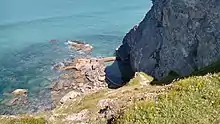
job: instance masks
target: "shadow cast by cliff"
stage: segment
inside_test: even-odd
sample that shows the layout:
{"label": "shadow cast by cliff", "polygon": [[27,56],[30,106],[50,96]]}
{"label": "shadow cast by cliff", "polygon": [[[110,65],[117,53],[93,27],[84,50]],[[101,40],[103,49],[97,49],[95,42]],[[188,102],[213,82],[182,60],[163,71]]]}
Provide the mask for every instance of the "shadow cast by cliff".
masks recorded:
{"label": "shadow cast by cliff", "polygon": [[210,65],[200,69],[197,69],[189,75],[187,76],[182,76],[173,71],[170,72],[168,76],[160,80],[155,80],[150,84],[155,85],[165,85],[170,84],[174,81],[173,80],[186,78],[192,76],[203,76],[209,73],[211,73],[211,74],[220,72],[220,60],[218,61],[217,61]]}
{"label": "shadow cast by cliff", "polygon": [[120,61],[117,57],[116,61],[113,62],[113,64],[105,68],[107,69],[105,69],[106,75],[106,81],[108,84],[108,88],[112,89],[116,89],[121,87],[125,85],[134,75],[134,73],[131,67],[129,62]]}

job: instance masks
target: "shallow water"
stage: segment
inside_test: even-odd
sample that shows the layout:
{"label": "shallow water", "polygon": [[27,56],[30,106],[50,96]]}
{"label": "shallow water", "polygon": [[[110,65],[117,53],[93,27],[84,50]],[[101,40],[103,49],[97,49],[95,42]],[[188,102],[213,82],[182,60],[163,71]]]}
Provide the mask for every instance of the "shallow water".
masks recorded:
{"label": "shallow water", "polygon": [[[111,56],[118,45],[120,45],[122,39],[126,32],[143,18],[145,14],[150,8],[151,4],[151,0],[138,0],[134,1],[130,0],[113,0],[109,1],[105,0],[98,0],[94,1],[86,0],[82,0],[78,1],[74,0],[66,0],[62,1],[54,0],[39,0],[35,1],[25,0],[1,0],[0,3],[0,79],[0,114],[12,114],[32,112],[45,109],[51,108],[51,104],[50,92],[47,88],[51,85],[51,81],[57,77],[57,72],[53,71],[51,68],[54,63],[76,56],[76,53],[69,51],[64,43],[67,39],[77,39],[85,41],[94,46],[94,50],[93,55],[98,56]],[[7,104],[11,99],[10,92],[18,88],[23,88],[28,89],[28,105],[18,106],[8,106]],[[55,43],[50,43],[54,39],[58,41]]]}

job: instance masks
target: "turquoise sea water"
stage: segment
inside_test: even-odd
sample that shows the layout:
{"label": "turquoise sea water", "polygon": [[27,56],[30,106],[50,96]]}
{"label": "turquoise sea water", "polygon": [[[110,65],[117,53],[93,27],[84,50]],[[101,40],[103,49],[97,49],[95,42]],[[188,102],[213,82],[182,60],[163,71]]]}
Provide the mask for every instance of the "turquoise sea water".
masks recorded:
{"label": "turquoise sea water", "polygon": [[[118,45],[120,45],[122,39],[126,32],[136,24],[141,21],[145,14],[151,7],[151,0],[92,0],[61,0],[0,0],[0,103],[0,114],[11,114],[31,112],[50,108],[51,104],[50,91],[46,89],[51,83],[50,81],[56,78],[56,73],[51,68],[53,64],[75,55],[76,54],[68,50],[64,42],[69,39],[77,39],[85,41],[94,46],[94,50],[93,55],[98,56],[111,56]],[[28,105],[12,106],[7,105],[11,98],[10,92],[18,88],[23,88],[28,89]],[[58,41],[55,43],[50,43],[54,39]]]}

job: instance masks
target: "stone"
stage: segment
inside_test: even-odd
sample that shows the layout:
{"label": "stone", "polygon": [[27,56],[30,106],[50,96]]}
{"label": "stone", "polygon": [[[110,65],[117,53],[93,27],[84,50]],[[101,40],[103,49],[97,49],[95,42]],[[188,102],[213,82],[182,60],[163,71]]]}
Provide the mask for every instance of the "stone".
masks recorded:
{"label": "stone", "polygon": [[94,70],[100,67],[100,64],[98,60],[97,59],[95,60],[91,60],[90,64],[92,65],[92,69]]}
{"label": "stone", "polygon": [[104,82],[105,80],[105,76],[99,76],[98,79],[99,81]]}
{"label": "stone", "polygon": [[13,98],[7,105],[11,106],[17,104],[17,103],[19,99],[20,98]]}
{"label": "stone", "polygon": [[89,116],[89,112],[90,113],[88,109],[85,109],[83,110],[78,113],[72,114],[73,115],[68,115],[65,120],[70,121],[82,121],[86,120]]}
{"label": "stone", "polygon": [[200,69],[220,60],[220,14],[220,2],[213,0],[174,0],[152,0],[153,5],[150,11],[146,15],[144,19],[137,25],[127,33],[122,42],[122,44],[116,52],[117,57],[122,61],[129,62],[131,67],[134,72],[144,72],[148,74],[153,76],[158,79],[161,79],[167,76],[171,73],[174,72],[182,76],[186,76],[190,74],[194,71]]}
{"label": "stone", "polygon": [[102,117],[109,121],[112,121],[110,120],[114,119],[115,116],[117,112],[114,110],[116,106],[116,102],[114,100],[110,99],[103,99],[99,101],[97,105],[98,107],[102,107],[101,108],[99,112],[99,113],[101,116]]}
{"label": "stone", "polygon": [[77,71],[78,70],[82,70],[80,69],[85,65],[83,65],[80,63],[76,63],[75,67]]}
{"label": "stone", "polygon": [[82,46],[84,47],[80,50],[87,54],[90,54],[92,51],[93,47],[91,45],[87,44],[84,46]]}
{"label": "stone", "polygon": [[99,101],[97,105],[99,107],[103,108],[113,106],[115,104],[114,100],[110,99],[103,99]]}
{"label": "stone", "polygon": [[72,84],[70,80],[65,80],[63,83],[63,87],[71,87],[71,83]]}
{"label": "stone", "polygon": [[70,41],[70,40],[66,43],[69,43],[67,44],[71,46],[71,48],[72,48],[79,52],[82,52],[86,54],[90,54],[92,52],[93,46],[92,46],[89,44],[85,43],[81,41],[74,40]]}
{"label": "stone", "polygon": [[150,85],[150,84],[154,79],[154,78],[148,75],[143,73],[144,72],[136,72],[135,75],[136,79],[138,77],[140,84],[141,85],[146,86]]}
{"label": "stone", "polygon": [[25,95],[29,92],[28,91],[27,89],[17,89],[13,91],[12,94],[17,95]]}
{"label": "stone", "polygon": [[[52,92],[51,92],[53,100],[56,103],[62,103],[67,100],[70,99],[66,96],[63,95],[65,94],[72,90],[77,91],[81,91],[79,92],[86,93],[92,91],[96,91],[96,90],[101,88],[106,87],[105,76],[105,66],[103,62],[98,60],[100,59],[98,58],[93,58],[77,57],[79,58],[74,58],[71,62],[67,63],[65,63],[66,67],[64,67],[65,69],[63,70],[65,75],[61,75],[61,76],[55,84],[52,89]],[[60,102],[60,98],[62,99]]]}
{"label": "stone", "polygon": [[99,72],[100,77],[101,76],[105,76],[106,74],[104,70],[102,71],[101,69]]}
{"label": "stone", "polygon": [[70,74],[61,74],[60,77],[64,79],[68,79],[72,77]]}
{"label": "stone", "polygon": [[61,79],[60,81],[55,83],[55,84],[52,88],[52,90],[57,91],[58,91],[62,89],[63,89],[63,84]]}
{"label": "stone", "polygon": [[84,82],[84,78],[82,77],[80,78],[75,79],[76,82],[79,83],[83,83]]}
{"label": "stone", "polygon": [[66,94],[66,95],[61,98],[60,103],[62,104],[71,99],[77,98],[76,97],[81,95],[81,93],[79,92],[74,91],[70,91],[70,92]]}
{"label": "stone", "polygon": [[75,71],[73,75],[73,78],[76,79],[82,77],[81,71]]}
{"label": "stone", "polygon": [[26,96],[22,95],[20,96],[16,96],[18,97],[13,98],[7,102],[6,103],[7,106],[20,105],[24,105],[28,104],[28,100]]}

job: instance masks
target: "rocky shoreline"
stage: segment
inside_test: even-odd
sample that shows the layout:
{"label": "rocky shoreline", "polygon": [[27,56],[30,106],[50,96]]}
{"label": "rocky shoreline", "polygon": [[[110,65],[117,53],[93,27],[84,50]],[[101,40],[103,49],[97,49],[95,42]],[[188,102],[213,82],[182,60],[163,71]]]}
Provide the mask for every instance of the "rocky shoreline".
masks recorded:
{"label": "rocky shoreline", "polygon": [[[116,60],[116,57],[105,57],[107,58],[95,57],[91,56],[92,51],[93,47],[87,43],[86,43],[82,41],[72,40],[67,42],[68,48],[79,54],[80,55],[76,57],[67,61],[60,62],[57,64],[53,65],[53,69],[55,72],[59,72],[59,74],[57,78],[53,80],[49,80],[51,81],[51,86],[45,88],[51,94],[51,98],[50,100],[52,104],[49,105],[52,106],[46,109],[48,110],[53,109],[56,105],[62,104],[70,99],[72,99],[75,97],[90,93],[95,92],[108,87],[108,83],[106,81],[106,63],[111,62]],[[29,95],[31,94],[29,90],[27,89],[15,89],[15,90],[8,93],[5,93],[5,95],[10,96],[11,99],[8,100],[4,100],[3,103],[4,104],[9,107],[18,108],[22,106],[28,106],[24,108],[28,108],[29,104],[33,107],[29,102]],[[27,113],[40,112],[45,110],[40,110],[42,109],[32,111],[32,110],[27,109]],[[5,114],[11,114],[7,112],[6,112]],[[42,106],[44,106],[43,103]]]}
{"label": "rocky shoreline", "polygon": [[93,91],[94,91],[107,87],[107,83],[105,81],[105,67],[104,62],[103,62],[96,58],[88,58],[78,57],[80,58],[76,58],[71,62],[64,66],[61,66],[56,69],[61,70],[63,71],[58,81],[54,82],[54,85],[51,90],[52,90],[52,98],[56,101],[57,101],[57,97],[58,98],[64,94],[68,93],[70,91],[74,91],[80,93],[87,93]]}
{"label": "rocky shoreline", "polygon": [[[60,105],[64,104],[69,101],[74,99],[77,97],[81,97],[88,94],[95,93],[101,90],[106,89],[115,89],[120,87],[126,84],[133,75],[132,73],[126,74],[129,69],[129,67],[126,63],[122,63],[117,57],[97,57],[91,56],[92,51],[93,47],[89,44],[82,41],[71,40],[67,42],[68,48],[79,54],[77,57],[60,62],[57,64],[53,65],[53,70],[59,73],[58,77],[54,80],[52,80],[51,86],[46,88],[51,97],[50,100],[50,107],[47,107],[47,109],[42,109],[40,108],[33,111],[31,109],[32,105],[29,102],[29,98],[30,92],[26,89],[16,89],[7,95],[13,96],[11,100],[5,101],[4,104],[10,107],[20,108],[18,106],[26,106],[31,106],[28,110],[27,109],[28,113],[32,113],[39,112],[47,110],[51,110]],[[47,105],[42,104],[43,107]]]}
{"label": "rocky shoreline", "polygon": [[[106,79],[106,71],[105,73],[106,67],[106,62],[112,62],[116,60],[116,57],[108,57],[104,58],[94,57],[90,56],[93,47],[90,45],[84,42],[80,41],[75,41],[74,39],[73,43],[69,41],[68,42],[71,48],[72,48],[78,52],[84,52],[85,56],[79,56],[67,62],[61,62],[63,63],[55,66],[54,65],[54,69],[57,71],[61,71],[61,73],[58,80],[54,81],[51,91],[52,100],[54,105],[61,104],[62,104],[70,99],[72,99],[80,95],[86,94],[100,90],[105,88],[108,87],[108,83]],[[88,51],[88,48],[92,48],[90,49]]]}
{"label": "rocky shoreline", "polygon": [[[185,113],[180,114],[176,108],[182,108],[190,111],[183,111],[189,113],[191,122],[194,115],[190,115],[193,111],[198,114],[195,110],[201,110],[200,106],[195,109],[194,105],[200,103],[206,107],[212,103],[210,110],[216,110],[218,101],[216,96],[218,89],[213,97],[213,89],[217,89],[219,82],[219,74],[208,74],[204,76],[197,76],[207,72],[219,72],[220,46],[220,37],[218,29],[220,28],[220,16],[219,12],[220,6],[220,2],[203,0],[197,1],[193,0],[191,1],[181,0],[175,2],[171,0],[152,0],[153,6],[142,21],[127,33],[123,40],[122,44],[116,52],[116,57],[104,58],[90,57],[93,46],[80,41],[69,41],[68,45],[75,50],[87,56],[83,57],[78,57],[71,60],[55,66],[55,69],[62,72],[58,80],[54,81],[51,91],[53,103],[58,106],[54,109],[36,117],[42,117],[47,121],[53,124],[59,124],[64,123],[68,124],[73,123],[81,124],[114,123],[114,120],[125,113],[127,108],[129,112],[129,106],[132,111],[127,115],[129,116],[134,113],[134,117],[127,120],[135,123],[137,118],[141,120],[145,123],[153,115],[158,115],[157,120],[164,118],[161,122],[172,117],[186,115]],[[162,81],[162,85],[151,85],[155,79]],[[122,86],[130,80],[129,84],[121,88],[115,90],[111,90],[106,87],[117,88]],[[194,76],[179,81],[178,77],[185,77],[190,75]],[[210,112],[213,116],[208,119],[208,122],[215,118],[216,113]],[[105,62],[114,61],[111,66],[106,67]],[[137,103],[141,103],[140,109],[136,107]],[[22,90],[17,90],[16,94],[20,94]],[[212,96],[209,100],[205,96]],[[178,106],[180,102],[185,106]],[[197,118],[201,119],[201,112]],[[170,114],[177,110],[178,113]],[[148,104],[142,104],[144,100]],[[163,110],[167,109],[168,114]],[[172,83],[167,86],[166,83]],[[205,117],[210,114],[204,114]],[[189,116],[183,116],[188,119]],[[149,107],[147,110],[146,105]]]}

